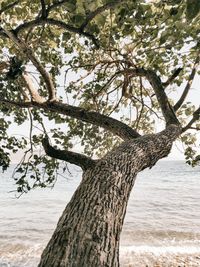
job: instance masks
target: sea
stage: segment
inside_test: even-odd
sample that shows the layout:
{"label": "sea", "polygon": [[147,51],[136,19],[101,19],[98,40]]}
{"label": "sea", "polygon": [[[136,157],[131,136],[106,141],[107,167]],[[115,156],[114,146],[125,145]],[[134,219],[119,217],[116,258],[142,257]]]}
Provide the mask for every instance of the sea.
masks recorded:
{"label": "sea", "polygon": [[[138,175],[136,182],[130,197],[123,229],[120,246],[120,257],[121,267],[196,267],[200,266],[200,167],[193,168],[187,165],[182,161],[161,161],[150,170],[145,170]],[[7,172],[0,174],[0,267],[36,267],[39,261],[41,253],[52,234],[55,228],[57,222],[64,208],[81,180],[81,170],[70,166],[71,174],[67,172],[63,176],[59,177],[55,186],[53,189],[37,189],[18,198],[14,191],[16,187],[12,178],[12,173],[14,166],[11,166]]]}

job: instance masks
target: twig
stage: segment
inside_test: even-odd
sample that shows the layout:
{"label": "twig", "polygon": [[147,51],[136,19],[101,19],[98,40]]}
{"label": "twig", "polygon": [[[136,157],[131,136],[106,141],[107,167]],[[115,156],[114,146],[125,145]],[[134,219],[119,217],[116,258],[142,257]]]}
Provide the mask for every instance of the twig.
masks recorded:
{"label": "twig", "polygon": [[33,120],[32,116],[31,111],[29,108],[28,110],[30,121],[30,127],[29,134],[30,146],[30,150],[33,154],[32,136],[33,126]]}
{"label": "twig", "polygon": [[14,1],[14,2],[9,4],[9,5],[3,7],[0,11],[0,15],[4,12],[12,8],[17,5],[20,1],[21,0],[16,0],[18,1]]}
{"label": "twig", "polygon": [[190,89],[196,73],[198,65],[199,65],[200,57],[200,52],[198,52],[193,68],[189,77],[188,81],[184,90],[180,98],[174,106],[174,110],[176,111],[181,107],[187,96]]}
{"label": "twig", "polygon": [[119,4],[120,3],[125,2],[122,0],[117,0],[110,2],[102,6],[97,8],[97,9],[92,12],[89,13],[85,20],[82,24],[80,28],[80,29],[82,32],[89,23],[90,22],[99,14],[108,9],[110,9]]}

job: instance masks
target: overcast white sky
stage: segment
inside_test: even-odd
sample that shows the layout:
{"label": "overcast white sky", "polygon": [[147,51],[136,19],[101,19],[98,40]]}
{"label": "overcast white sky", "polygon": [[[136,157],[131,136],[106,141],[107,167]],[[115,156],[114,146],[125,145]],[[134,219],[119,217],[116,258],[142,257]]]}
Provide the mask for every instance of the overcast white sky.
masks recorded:
{"label": "overcast white sky", "polygon": [[[188,96],[187,101],[191,101],[193,103],[198,107],[200,104],[200,80],[200,76],[197,76],[192,85],[192,87],[190,91]],[[177,141],[174,145],[172,150],[170,154],[167,158],[167,160],[180,160],[184,159],[184,149],[181,143]],[[10,126],[10,133],[14,135],[24,135],[28,136],[29,134],[29,121],[21,126],[20,127],[14,124]],[[23,154],[22,155],[22,151],[12,156],[12,161],[15,162],[19,161]],[[178,98],[180,95],[182,91],[180,87],[180,91],[173,93],[173,97]],[[199,142],[200,144],[200,138],[198,138]]]}

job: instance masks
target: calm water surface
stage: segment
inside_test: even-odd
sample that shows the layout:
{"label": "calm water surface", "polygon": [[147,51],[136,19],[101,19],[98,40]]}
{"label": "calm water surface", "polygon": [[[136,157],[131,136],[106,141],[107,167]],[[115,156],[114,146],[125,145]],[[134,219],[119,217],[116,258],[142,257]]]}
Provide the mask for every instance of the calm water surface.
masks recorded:
{"label": "calm water surface", "polygon": [[[121,253],[121,267],[195,267],[200,266],[200,167],[193,169],[180,161],[162,161],[152,169],[143,171],[138,177],[133,191],[130,198],[121,240],[120,255]],[[36,267],[42,250],[49,239],[66,204],[69,201],[81,178],[81,172],[77,169],[73,169],[73,177],[66,173],[66,178],[60,178],[53,190],[36,190],[16,200],[14,193],[7,193],[15,189],[11,176],[12,168],[8,172],[0,175],[0,267]]]}

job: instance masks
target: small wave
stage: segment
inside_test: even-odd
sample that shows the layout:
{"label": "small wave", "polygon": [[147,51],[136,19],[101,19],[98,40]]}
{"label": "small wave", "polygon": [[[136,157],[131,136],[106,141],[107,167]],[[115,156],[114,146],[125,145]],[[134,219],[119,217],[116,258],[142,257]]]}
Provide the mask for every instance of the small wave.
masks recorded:
{"label": "small wave", "polygon": [[200,253],[200,247],[194,246],[181,246],[183,247],[177,246],[147,246],[143,245],[145,246],[122,246],[120,247],[120,251],[123,253],[132,253],[130,252],[139,253],[151,253],[155,255],[168,254],[193,254]]}
{"label": "small wave", "polygon": [[200,247],[190,246],[177,247],[175,246],[162,247],[152,246],[122,246],[120,249],[120,261],[122,267],[200,267]]}
{"label": "small wave", "polygon": [[[184,267],[200,267],[200,247],[194,246],[169,246],[165,247],[157,246],[120,246],[120,257],[121,267],[179,267],[177,266]],[[0,246],[0,267],[34,267],[38,264],[40,257],[42,251],[44,247],[42,244],[37,244],[33,245],[27,244],[17,243],[15,244],[5,244]]]}
{"label": "small wave", "polygon": [[130,246],[133,244],[139,246],[144,245],[149,246],[164,247],[175,246],[179,247],[192,246],[200,246],[200,233],[195,232],[171,231],[170,230],[166,231],[145,231],[147,230],[142,231],[140,230],[136,231],[132,231],[124,229],[122,233],[121,244],[123,246]]}
{"label": "small wave", "polygon": [[17,243],[15,244],[8,244],[0,245],[0,267],[35,267],[39,261],[40,256],[44,246],[40,244],[31,245],[25,244]]}

